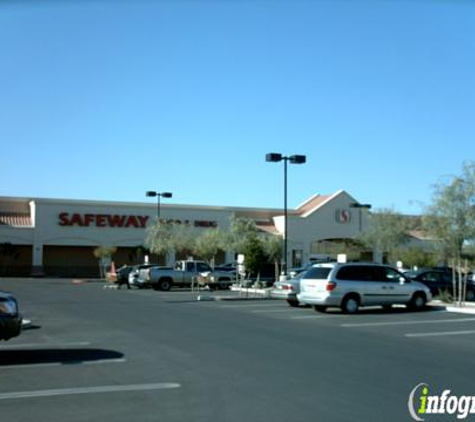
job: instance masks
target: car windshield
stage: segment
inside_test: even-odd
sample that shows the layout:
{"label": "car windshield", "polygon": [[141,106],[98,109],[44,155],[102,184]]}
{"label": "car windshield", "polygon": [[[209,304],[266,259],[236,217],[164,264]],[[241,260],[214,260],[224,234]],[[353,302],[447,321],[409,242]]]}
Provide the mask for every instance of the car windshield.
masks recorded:
{"label": "car windshield", "polygon": [[294,280],[298,280],[302,279],[307,272],[309,271],[307,270],[304,270],[297,272],[294,277],[291,278]]}
{"label": "car windshield", "polygon": [[331,272],[332,268],[326,267],[313,267],[305,273],[302,277],[304,279],[314,279],[325,280],[327,279],[330,272]]}

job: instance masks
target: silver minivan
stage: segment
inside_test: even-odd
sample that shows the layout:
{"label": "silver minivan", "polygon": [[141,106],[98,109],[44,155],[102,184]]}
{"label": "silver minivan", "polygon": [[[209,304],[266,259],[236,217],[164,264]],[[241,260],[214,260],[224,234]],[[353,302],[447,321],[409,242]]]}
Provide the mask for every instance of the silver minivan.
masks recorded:
{"label": "silver minivan", "polygon": [[391,266],[368,263],[329,263],[325,264],[318,264],[305,273],[301,281],[301,290],[297,297],[300,303],[312,305],[316,311],[324,311],[329,307],[339,307],[346,313],[356,313],[360,306],[372,306],[376,305],[388,308],[396,304],[403,304],[415,310],[423,309],[432,298],[430,291],[425,285],[408,279],[396,269]]}

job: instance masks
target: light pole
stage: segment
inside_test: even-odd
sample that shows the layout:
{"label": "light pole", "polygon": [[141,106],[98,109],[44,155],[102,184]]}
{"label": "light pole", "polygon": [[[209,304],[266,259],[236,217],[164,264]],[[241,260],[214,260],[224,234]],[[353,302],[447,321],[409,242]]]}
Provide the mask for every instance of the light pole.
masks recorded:
{"label": "light pole", "polygon": [[173,193],[167,192],[147,191],[146,194],[147,197],[157,197],[157,221],[159,221],[160,217],[160,197],[167,198],[171,198]]}
{"label": "light pole", "polygon": [[266,156],[266,162],[277,162],[284,161],[284,265],[283,272],[286,277],[287,275],[287,262],[288,236],[287,213],[287,163],[289,160],[291,164],[302,164],[306,162],[306,155],[300,155],[284,156],[279,153],[267,153]]}
{"label": "light pole", "polygon": [[363,232],[362,231],[362,209],[367,209],[367,210],[371,209],[371,204],[366,204],[354,203],[349,204],[350,208],[354,208],[359,209],[359,233]]}

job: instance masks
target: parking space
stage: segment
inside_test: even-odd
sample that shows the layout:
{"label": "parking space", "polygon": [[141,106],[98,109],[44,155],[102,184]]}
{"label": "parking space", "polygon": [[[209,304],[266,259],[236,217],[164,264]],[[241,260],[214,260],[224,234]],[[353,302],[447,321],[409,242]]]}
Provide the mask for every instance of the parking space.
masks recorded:
{"label": "parking space", "polygon": [[217,307],[221,310],[235,312],[252,316],[256,318],[266,318],[272,321],[283,320],[310,325],[313,329],[330,326],[341,331],[343,336],[346,331],[358,332],[362,334],[374,334],[418,340],[440,338],[445,339],[450,337],[450,341],[475,342],[475,316],[449,313],[442,307],[429,307],[426,311],[418,312],[412,312],[403,307],[395,307],[388,312],[377,307],[369,308],[362,308],[356,315],[347,315],[338,310],[330,310],[325,313],[317,313],[311,308],[300,307],[296,308],[288,306],[284,301],[277,300],[271,301],[263,300],[261,301],[239,301],[228,303],[209,303],[205,306]]}
{"label": "parking space", "polygon": [[166,409],[177,403],[183,383],[176,380],[182,377],[178,369],[173,375],[165,363],[153,363],[164,349],[154,336],[152,342],[148,333],[153,325],[153,316],[157,310],[156,292],[135,290],[123,291],[104,289],[102,283],[90,283],[79,285],[57,280],[27,280],[8,282],[2,280],[2,287],[15,292],[18,297],[21,311],[32,323],[20,336],[9,341],[0,343],[0,371],[2,375],[2,383],[0,387],[0,406],[2,410],[2,420],[21,420],[26,422],[35,420],[40,417],[54,422],[99,419],[107,419],[110,414],[115,421],[135,421],[140,409],[148,409],[147,416],[140,420],[151,420],[155,413],[152,409],[157,398],[166,397],[170,404]]}
{"label": "parking space", "polygon": [[290,307],[284,300],[262,299],[255,297],[247,298],[243,295],[239,296],[234,292],[227,291],[211,292],[207,291],[193,292],[189,289],[175,289],[169,292],[157,292],[150,290],[133,290],[129,292],[133,295],[156,297],[157,300],[172,303],[195,303],[202,307],[242,314],[257,318],[264,318],[270,321],[285,321],[309,325],[313,323],[313,329],[318,329],[318,326],[340,329],[343,335],[345,331],[358,332],[362,334],[381,335],[408,339],[433,341],[450,337],[450,341],[469,342],[475,341],[475,316],[456,314],[446,312],[444,307],[432,306],[425,311],[419,312],[411,312],[404,306],[395,306],[389,311],[376,307],[363,308],[355,315],[343,314],[339,309],[331,309],[324,313],[317,313],[310,307]]}
{"label": "parking space", "polygon": [[[389,409],[393,420],[405,420],[407,393],[418,383],[430,380],[435,384],[471,392],[470,380],[464,382],[463,373],[473,371],[472,359],[475,336],[475,316],[448,313],[439,308],[421,312],[410,312],[404,307],[395,307],[388,312],[378,308],[366,308],[351,316],[334,309],[320,314],[310,308],[292,308],[284,300],[241,298],[234,292],[192,292],[186,289],[158,292],[148,289],[117,290],[104,288],[99,282],[77,285],[41,280],[8,285],[19,298],[21,308],[33,325],[19,337],[0,345],[0,369],[3,383],[0,387],[0,402],[3,420],[34,421],[39,411],[43,418],[54,422],[99,419],[154,421],[159,414],[162,420],[261,420],[271,412],[273,420],[309,420],[327,403],[335,409],[342,404],[336,397],[344,396],[366,421],[377,420],[371,410],[380,384],[390,393],[382,398],[384,409]],[[351,420],[350,416],[343,418],[323,408],[322,420],[332,421]],[[320,398],[316,401],[302,401],[289,409],[287,398],[296,403],[310,391]],[[457,358],[448,365],[438,366],[443,357],[456,354]],[[368,361],[375,369],[372,381],[366,384]],[[262,391],[266,392],[265,416],[262,412]],[[260,398],[250,402],[249,397]]]}

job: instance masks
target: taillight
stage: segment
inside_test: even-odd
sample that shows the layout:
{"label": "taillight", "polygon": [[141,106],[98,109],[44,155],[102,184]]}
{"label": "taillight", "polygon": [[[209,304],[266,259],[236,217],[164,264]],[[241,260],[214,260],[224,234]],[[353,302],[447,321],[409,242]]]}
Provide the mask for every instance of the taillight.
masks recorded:
{"label": "taillight", "polygon": [[333,282],[328,282],[326,286],[326,291],[330,292],[334,290],[337,286],[337,283]]}
{"label": "taillight", "polygon": [[291,285],[283,285],[282,288],[284,290],[293,290],[293,286]]}

